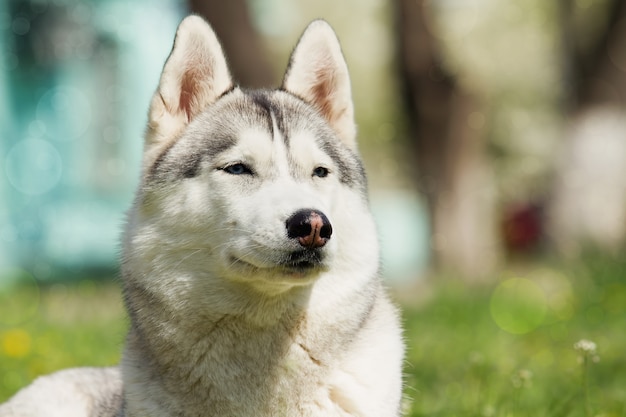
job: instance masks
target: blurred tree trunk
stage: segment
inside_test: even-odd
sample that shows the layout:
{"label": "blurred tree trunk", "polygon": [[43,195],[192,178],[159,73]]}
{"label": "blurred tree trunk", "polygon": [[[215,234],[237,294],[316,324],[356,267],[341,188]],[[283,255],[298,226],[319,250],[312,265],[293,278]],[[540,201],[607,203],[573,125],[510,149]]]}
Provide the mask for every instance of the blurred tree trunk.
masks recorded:
{"label": "blurred tree trunk", "polygon": [[622,98],[626,96],[626,2],[622,0],[611,0],[607,7],[608,18],[604,27],[595,37],[597,41],[587,48],[582,47],[581,36],[587,36],[582,33],[581,27],[575,24],[575,0],[559,0],[561,14],[562,42],[564,50],[564,70],[568,84],[566,88],[566,99],[568,107],[575,111],[591,106],[604,105],[622,105]]}
{"label": "blurred tree trunk", "polygon": [[443,66],[437,42],[428,28],[427,19],[426,0],[395,0],[399,50],[398,55],[403,92],[411,129],[410,153],[415,163],[417,186],[426,198],[431,219],[433,256],[434,266],[440,269],[452,270],[470,278],[484,278],[494,266],[498,256],[495,222],[493,190],[484,153],[484,142],[485,114],[479,100],[463,88]]}
{"label": "blurred tree trunk", "polygon": [[[564,107],[567,120],[562,152],[562,160],[557,169],[555,185],[549,212],[548,225],[551,236],[557,247],[566,254],[575,255],[586,246],[590,245],[614,251],[621,249],[626,242],[626,110],[624,102],[626,95],[626,2],[622,0],[613,0],[606,3],[606,22],[599,32],[593,34],[585,24],[589,25],[590,21],[581,18],[581,11],[576,9],[574,0],[559,0],[562,34],[564,86]],[[588,39],[594,35],[595,42],[585,44],[582,39]]]}
{"label": "blurred tree trunk", "polygon": [[190,11],[203,17],[211,24],[221,43],[229,63],[230,69],[236,82],[241,84],[245,87],[255,88],[272,86],[277,80],[264,52],[260,36],[256,32],[251,22],[250,13],[246,0],[188,0],[188,6]]}

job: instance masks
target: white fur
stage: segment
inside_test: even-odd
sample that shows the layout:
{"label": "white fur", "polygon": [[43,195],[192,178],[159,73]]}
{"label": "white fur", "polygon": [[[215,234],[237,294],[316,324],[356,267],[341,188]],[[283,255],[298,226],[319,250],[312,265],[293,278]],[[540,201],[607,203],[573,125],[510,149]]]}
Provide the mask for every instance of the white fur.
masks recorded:
{"label": "white fur", "polygon": [[[0,405],[0,417],[76,417],[114,415],[104,413],[117,411],[121,397],[121,378],[118,370],[114,368],[99,369],[91,368],[80,368],[61,371],[38,378],[30,385],[20,391],[5,404]],[[104,404],[98,404],[101,398],[110,403]],[[115,400],[116,395],[119,399]]]}

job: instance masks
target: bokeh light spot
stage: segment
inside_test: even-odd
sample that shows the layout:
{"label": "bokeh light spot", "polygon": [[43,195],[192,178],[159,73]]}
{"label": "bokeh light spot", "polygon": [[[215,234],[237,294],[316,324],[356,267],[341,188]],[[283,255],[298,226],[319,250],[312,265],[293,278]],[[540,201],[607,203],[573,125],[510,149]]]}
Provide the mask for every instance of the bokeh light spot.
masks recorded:
{"label": "bokeh light spot", "polygon": [[545,294],[548,308],[547,315],[544,324],[553,323],[570,320],[575,313],[576,298],[571,284],[567,276],[560,271],[549,268],[538,268],[532,271],[532,280],[539,285]]}
{"label": "bokeh light spot", "polygon": [[540,287],[532,281],[524,278],[512,278],[501,283],[494,291],[491,298],[490,307],[491,314],[493,319],[500,328],[512,334],[523,334],[528,333],[535,329],[542,324],[546,314],[547,306],[546,296]]}
{"label": "bokeh light spot", "polygon": [[79,90],[75,88],[67,86],[59,86],[49,90],[41,97],[36,110],[37,119],[45,125],[45,131],[58,140],[73,140],[82,136],[87,130],[91,124],[92,118],[92,107],[86,95]]}
{"label": "bokeh light spot", "polygon": [[61,177],[62,169],[62,161],[58,152],[54,146],[45,140],[35,139],[29,139],[18,142],[9,152],[6,157],[6,174],[8,179],[12,186],[22,193],[30,195],[37,195],[45,193],[57,185]]}
{"label": "bokeh light spot", "polygon": [[11,27],[12,27],[12,31],[17,35],[24,35],[28,33],[30,29],[30,23],[27,18],[21,17],[16,17],[13,21]]}
{"label": "bokeh light spot", "polygon": [[13,329],[3,332],[0,338],[3,354],[8,357],[17,359],[25,357],[30,353],[32,344],[31,336],[25,330],[17,328],[18,329]]}

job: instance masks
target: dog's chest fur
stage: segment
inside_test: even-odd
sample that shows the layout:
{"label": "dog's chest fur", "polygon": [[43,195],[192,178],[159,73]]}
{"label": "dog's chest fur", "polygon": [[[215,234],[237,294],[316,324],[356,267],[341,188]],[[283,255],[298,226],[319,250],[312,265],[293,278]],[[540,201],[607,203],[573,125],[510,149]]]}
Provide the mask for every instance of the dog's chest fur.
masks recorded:
{"label": "dog's chest fur", "polygon": [[340,322],[325,323],[322,317],[308,315],[294,303],[287,302],[272,306],[277,313],[275,322],[261,325],[240,316],[224,316],[206,320],[178,317],[161,307],[145,309],[142,314],[151,313],[141,319],[141,327],[133,326],[128,338],[124,362],[125,381],[132,383],[126,385],[126,399],[133,399],[133,405],[126,404],[126,415],[175,416],[265,416],[318,415],[315,411],[325,407],[332,396],[331,374],[343,357],[342,353],[358,330],[371,306],[363,305],[363,314],[352,315]]}

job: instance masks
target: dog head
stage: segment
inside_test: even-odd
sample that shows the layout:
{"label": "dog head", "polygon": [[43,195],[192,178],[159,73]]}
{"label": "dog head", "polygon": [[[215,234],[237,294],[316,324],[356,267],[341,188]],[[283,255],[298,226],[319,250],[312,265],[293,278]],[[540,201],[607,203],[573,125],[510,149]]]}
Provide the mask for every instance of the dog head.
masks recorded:
{"label": "dog head", "polygon": [[126,262],[138,262],[160,271],[174,269],[183,274],[208,276],[249,283],[258,288],[282,288],[309,284],[332,269],[349,269],[378,256],[374,227],[367,206],[365,174],[357,151],[349,75],[336,35],[325,21],[315,21],[308,26],[294,50],[281,89],[246,91],[234,85],[220,45],[210,26],[197,16],[189,16],[179,26],[172,51],[164,67],[159,86],[152,100],[145,142],[142,183],[129,219],[126,236]]}

